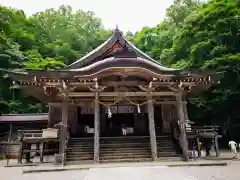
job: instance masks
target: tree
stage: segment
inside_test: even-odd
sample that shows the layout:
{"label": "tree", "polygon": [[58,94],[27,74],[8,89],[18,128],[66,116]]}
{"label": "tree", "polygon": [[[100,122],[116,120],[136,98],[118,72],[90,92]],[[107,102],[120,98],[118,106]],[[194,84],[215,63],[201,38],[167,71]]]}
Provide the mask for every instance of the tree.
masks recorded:
{"label": "tree", "polygon": [[[239,25],[240,21],[239,16],[240,11],[235,0],[226,1],[222,0],[212,0],[207,4],[199,8],[197,12],[186,18],[182,26],[175,35],[173,39],[173,46],[169,49],[165,50],[165,57],[172,66],[179,67],[179,66],[194,69],[212,69],[216,71],[223,71],[225,75],[221,82],[221,84],[205,93],[199,98],[195,98],[190,101],[193,106],[192,109],[195,107],[200,107],[200,111],[195,110],[189,112],[195,112],[190,116],[194,117],[198,116],[204,119],[212,119],[213,122],[221,123],[231,115],[234,120],[236,117],[236,107],[238,107],[239,97],[239,75],[240,71],[239,66],[240,55],[239,53],[240,49],[239,42],[240,34]],[[236,79],[233,81],[230,79]]]}
{"label": "tree", "polygon": [[[101,20],[95,16],[94,12],[85,12],[80,10],[73,12],[70,6],[62,6],[57,9],[49,9],[29,17],[26,17],[23,11],[2,6],[0,6],[0,54],[1,68],[14,70],[19,69],[23,70],[30,69],[57,69],[73,62],[84,55],[89,51],[96,47],[106,39],[110,33],[110,31],[104,29]],[[35,99],[26,95],[19,89],[14,89],[13,87],[12,80],[7,77],[4,71],[0,71],[0,83],[5,85],[0,87],[0,97],[2,113],[15,113],[42,112],[46,111],[46,106]]]}

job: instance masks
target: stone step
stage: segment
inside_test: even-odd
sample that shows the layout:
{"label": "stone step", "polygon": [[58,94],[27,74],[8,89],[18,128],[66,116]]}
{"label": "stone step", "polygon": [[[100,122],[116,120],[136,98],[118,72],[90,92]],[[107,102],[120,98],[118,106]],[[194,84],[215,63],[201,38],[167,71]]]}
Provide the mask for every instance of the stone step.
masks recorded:
{"label": "stone step", "polygon": [[113,160],[117,159],[115,160],[128,159],[140,159],[151,158],[151,157],[150,153],[149,155],[139,155],[125,156],[118,155],[100,156],[100,160]]}
{"label": "stone step", "polygon": [[162,149],[174,148],[175,150],[175,146],[172,144],[168,144],[170,145],[157,145],[157,148]]}
{"label": "stone step", "polygon": [[[144,143],[142,144],[146,143],[150,144],[150,141],[111,141],[107,142],[100,142],[100,144],[115,144],[130,143]],[[69,140],[68,145],[80,145],[78,144],[85,145],[92,145],[95,143],[91,142],[76,142],[78,141],[74,142],[70,142]],[[174,143],[170,140],[163,140],[159,141],[155,141],[159,144],[172,144]]]}
{"label": "stone step", "polygon": [[108,141],[106,142],[100,141],[100,144],[116,144],[129,143],[150,143],[150,140],[144,141],[141,140],[137,141],[139,140],[135,141],[116,141],[112,140],[114,141]]}
{"label": "stone step", "polygon": [[67,150],[66,155],[92,155],[94,154],[93,150],[92,152],[86,151],[88,152],[78,151],[74,151],[70,152],[68,151]]}
{"label": "stone step", "polygon": [[94,138],[92,137],[71,137],[70,140],[77,141],[81,140],[82,141],[87,141],[92,140],[92,142]]}
{"label": "stone step", "polygon": [[151,144],[149,143],[145,143],[131,142],[124,142],[122,143],[108,143],[106,144],[100,143],[100,146],[104,147],[105,146],[122,146],[120,145],[128,146],[132,146],[130,145],[135,146],[139,146],[137,145],[142,146],[148,146]]}
{"label": "stone step", "polygon": [[78,144],[67,144],[67,147],[93,147],[94,145],[92,143],[92,145]]}
{"label": "stone step", "polygon": [[[119,162],[135,162],[150,161],[152,160],[151,155],[151,147],[150,140],[149,136],[137,137],[139,136],[126,136],[122,137],[100,137],[100,162],[104,163]],[[71,138],[68,143],[66,155],[67,162],[80,162],[88,160],[93,160],[94,154],[94,144],[92,136],[91,138]],[[156,137],[157,145],[157,153],[159,158],[169,158],[167,157],[179,158],[179,154],[176,151],[175,146],[172,135],[162,135]]]}
{"label": "stone step", "polygon": [[[126,137],[122,138],[112,138],[100,139],[100,142],[105,142],[103,143],[112,142],[138,142],[136,141],[143,142],[149,142],[150,140],[150,138],[131,138]],[[69,141],[69,143],[79,143],[77,142],[84,143],[92,143],[95,141],[92,139],[80,139],[82,138],[76,139],[72,139],[72,137]],[[168,140],[173,138],[171,137],[156,137],[156,141],[170,141]]]}
{"label": "stone step", "polygon": [[79,142],[81,141],[77,142],[78,141],[74,142],[68,142],[68,145],[77,145],[81,144],[82,145],[94,145],[94,142]]}
{"label": "stone step", "polygon": [[86,160],[82,160],[74,159],[75,160],[68,159],[65,164],[68,165],[72,165],[87,164],[93,164],[94,163],[93,158],[91,159]]}
{"label": "stone step", "polygon": [[[100,148],[100,152],[111,152],[115,153],[120,151],[129,152],[136,152],[140,151],[138,152],[150,151],[150,147],[145,148],[144,146],[144,148],[134,147],[130,147],[128,148],[125,147],[121,148]],[[94,150],[94,148],[89,149],[73,148],[67,148],[67,152],[93,152]]]}
{"label": "stone step", "polygon": [[93,147],[67,147],[66,151],[86,151],[86,152],[90,151],[94,149]]}
{"label": "stone step", "polygon": [[157,148],[157,151],[160,152],[176,152],[176,149],[172,148],[167,148],[163,149],[161,148]]}
{"label": "stone step", "polygon": [[85,146],[77,145],[79,146],[75,145],[77,146],[67,146],[67,149],[91,149],[94,147],[92,146]]}
{"label": "stone step", "polygon": [[157,152],[157,156],[160,157],[169,157],[180,156],[175,152],[169,152],[161,153],[163,152],[159,153],[161,152]]}
{"label": "stone step", "polygon": [[[150,157],[151,155],[151,153],[149,152],[145,153],[130,153],[132,154],[128,153],[112,153],[104,154],[100,153],[100,158],[104,159],[109,158],[122,158],[129,157],[127,158],[132,157],[132,158],[145,157]],[[94,156],[93,152],[92,154],[66,154],[66,157],[69,159],[75,159],[90,158]]]}
{"label": "stone step", "polygon": [[150,148],[143,148],[145,149],[141,148],[118,148],[112,149],[112,148],[110,149],[100,149],[100,152],[103,153],[111,153],[124,152],[128,153],[129,151],[129,153],[134,152],[150,152]]}
{"label": "stone step", "polygon": [[[114,143],[110,144],[100,144],[100,147],[104,148],[107,147],[146,147],[150,146],[150,143]],[[68,144],[68,146],[66,147],[73,148],[92,148],[95,146],[93,145],[77,144]],[[157,147],[160,148],[164,149],[167,148],[174,148],[175,146],[174,144],[169,142],[170,143],[157,143]]]}
{"label": "stone step", "polygon": [[88,156],[86,157],[70,157],[66,156],[66,161],[78,161],[89,160],[93,160],[94,157],[93,156],[89,157]]}
{"label": "stone step", "polygon": [[78,158],[76,159],[81,158],[79,159],[86,158],[90,158],[94,156],[93,154],[83,154],[85,155],[79,154],[67,154],[66,157],[70,159]]}
{"label": "stone step", "polygon": [[137,155],[142,156],[146,156],[147,154],[147,156],[151,154],[151,152],[150,151],[146,152],[124,152],[110,153],[112,152],[106,153],[102,153],[101,151],[100,156],[136,156],[134,155],[139,156]]}
{"label": "stone step", "polygon": [[148,142],[151,140],[149,139],[100,139],[100,142],[106,143],[110,142],[108,143],[115,142]]}
{"label": "stone step", "polygon": [[122,159],[103,159],[101,160],[100,158],[100,162],[103,163],[117,163],[121,162],[119,163],[124,162],[147,162],[152,161],[152,158],[124,158]]}

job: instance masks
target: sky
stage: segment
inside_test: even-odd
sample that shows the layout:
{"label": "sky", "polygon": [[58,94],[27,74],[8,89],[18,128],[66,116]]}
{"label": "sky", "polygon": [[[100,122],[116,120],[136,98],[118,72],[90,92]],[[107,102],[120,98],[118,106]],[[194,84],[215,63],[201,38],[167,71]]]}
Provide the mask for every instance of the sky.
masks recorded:
{"label": "sky", "polygon": [[0,0],[0,5],[10,6],[10,7],[24,10],[27,15],[30,15],[44,10],[50,8],[56,8],[61,5],[69,5],[75,10],[80,9],[86,11],[94,11],[96,15],[102,19],[103,25],[107,28],[114,29],[118,25],[119,29],[125,32],[129,31],[134,32],[141,30],[142,27],[147,26],[151,27],[155,26],[162,21],[165,15],[165,11],[173,2],[173,0]]}

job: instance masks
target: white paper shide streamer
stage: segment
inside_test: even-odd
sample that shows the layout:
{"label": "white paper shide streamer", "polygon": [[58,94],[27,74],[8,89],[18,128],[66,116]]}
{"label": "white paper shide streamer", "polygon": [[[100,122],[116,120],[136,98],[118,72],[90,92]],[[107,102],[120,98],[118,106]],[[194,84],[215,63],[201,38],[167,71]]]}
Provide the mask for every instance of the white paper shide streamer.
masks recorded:
{"label": "white paper shide streamer", "polygon": [[110,107],[108,107],[108,118],[111,118],[112,117],[112,113]]}
{"label": "white paper shide streamer", "polygon": [[138,113],[141,113],[140,105],[138,103],[137,108]]}

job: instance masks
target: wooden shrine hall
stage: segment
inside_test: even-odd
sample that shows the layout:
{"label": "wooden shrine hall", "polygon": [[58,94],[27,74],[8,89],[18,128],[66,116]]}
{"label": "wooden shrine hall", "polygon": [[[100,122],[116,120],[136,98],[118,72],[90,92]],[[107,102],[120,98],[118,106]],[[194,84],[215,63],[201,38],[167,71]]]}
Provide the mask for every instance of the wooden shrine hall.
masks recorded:
{"label": "wooden shrine hall", "polygon": [[[174,147],[179,145],[181,153],[186,161],[188,158],[188,144],[185,126],[188,119],[186,104],[188,95],[202,91],[219,82],[219,75],[216,73],[201,72],[196,72],[180,69],[176,69],[165,67],[159,62],[153,59],[136,47],[123,37],[122,33],[119,29],[115,29],[111,37],[98,47],[80,59],[62,69],[52,70],[30,70],[23,72],[7,72],[10,76],[25,92],[30,94],[41,101],[49,105],[49,113],[48,128],[54,128],[56,124],[60,124],[61,128],[59,138],[59,154],[63,156],[63,161],[74,160],[81,156],[88,157],[95,162],[104,162],[105,157],[109,159],[113,158],[124,152],[119,158],[125,157],[129,155],[139,157],[140,152],[144,152],[147,157],[153,160],[156,160],[167,152],[163,148],[169,148],[172,144],[166,144],[168,140],[172,141],[173,129],[179,126],[180,131]],[[85,144],[88,152],[78,153]],[[135,156],[133,152],[136,152],[138,147],[138,152]],[[111,152],[116,154],[110,156]],[[163,147],[164,142],[166,146]]]}

